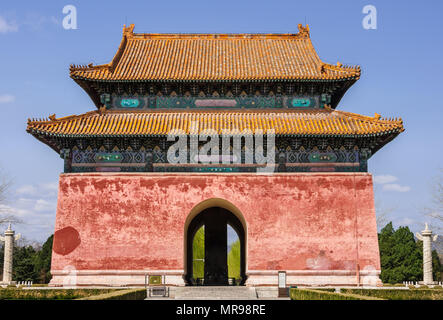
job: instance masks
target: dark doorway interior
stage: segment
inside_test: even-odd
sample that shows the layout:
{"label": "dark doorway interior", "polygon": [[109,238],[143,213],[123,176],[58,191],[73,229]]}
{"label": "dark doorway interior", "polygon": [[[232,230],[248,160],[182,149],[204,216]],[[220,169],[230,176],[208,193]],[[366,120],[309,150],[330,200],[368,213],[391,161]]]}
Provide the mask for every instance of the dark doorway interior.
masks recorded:
{"label": "dark doorway interior", "polygon": [[240,284],[243,285],[246,279],[245,270],[245,232],[241,222],[234,214],[224,208],[216,207],[211,207],[200,212],[191,222],[187,231],[187,272],[185,279],[188,285],[193,285],[198,284],[196,279],[193,278],[193,241],[195,233],[203,226],[205,227],[204,236],[205,247],[204,274],[203,285],[214,286],[223,286],[229,284],[228,278],[227,251],[227,225],[229,224],[236,232],[240,241],[240,275],[241,277]]}

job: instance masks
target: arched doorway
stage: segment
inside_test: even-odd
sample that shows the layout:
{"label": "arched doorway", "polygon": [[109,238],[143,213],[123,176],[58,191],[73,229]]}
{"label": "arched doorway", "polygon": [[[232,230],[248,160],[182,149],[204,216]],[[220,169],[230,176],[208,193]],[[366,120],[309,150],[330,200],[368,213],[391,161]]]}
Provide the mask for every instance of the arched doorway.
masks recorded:
{"label": "arched doorway", "polygon": [[[185,280],[188,285],[194,285],[199,284],[211,286],[219,286],[226,285],[235,281],[241,285],[243,285],[246,279],[245,270],[246,272],[245,229],[241,220],[229,210],[218,206],[212,206],[204,209],[194,216],[187,226],[185,240],[186,238],[186,269]],[[239,279],[229,281],[228,266],[228,225],[234,230],[238,237],[240,252],[240,275]],[[204,256],[203,279],[196,279],[194,276],[194,254],[193,250],[194,238],[196,234],[204,226]]]}

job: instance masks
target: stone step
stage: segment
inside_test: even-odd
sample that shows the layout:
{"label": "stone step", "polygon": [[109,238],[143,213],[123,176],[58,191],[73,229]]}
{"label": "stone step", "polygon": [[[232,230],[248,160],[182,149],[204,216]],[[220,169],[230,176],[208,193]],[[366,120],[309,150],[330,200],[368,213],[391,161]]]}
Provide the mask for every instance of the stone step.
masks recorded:
{"label": "stone step", "polygon": [[181,300],[192,299],[212,299],[217,300],[221,299],[238,300],[246,300],[257,299],[255,288],[251,287],[237,286],[208,286],[206,287],[202,286],[200,287],[196,286],[194,287],[177,287],[175,290],[175,299]]}

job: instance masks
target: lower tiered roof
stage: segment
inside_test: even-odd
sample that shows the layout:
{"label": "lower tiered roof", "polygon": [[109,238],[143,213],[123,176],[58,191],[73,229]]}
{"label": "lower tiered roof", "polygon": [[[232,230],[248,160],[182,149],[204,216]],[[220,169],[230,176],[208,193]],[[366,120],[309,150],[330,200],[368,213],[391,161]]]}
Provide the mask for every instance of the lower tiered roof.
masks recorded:
{"label": "lower tiered roof", "polygon": [[74,115],[57,119],[54,114],[45,120],[28,119],[27,131],[45,142],[52,137],[66,138],[95,137],[137,137],[164,136],[170,133],[200,134],[208,130],[213,130],[219,134],[228,132],[234,134],[244,134],[248,129],[252,134],[261,131],[266,134],[272,131],[278,136],[296,136],[313,137],[317,136],[342,137],[371,137],[388,135],[394,137],[404,130],[402,119],[383,119],[377,114],[373,117],[327,109],[318,109],[294,111],[153,111],[126,112],[122,111],[98,110],[79,115]]}
{"label": "lower tiered roof", "polygon": [[221,135],[223,129],[236,134],[248,129],[253,133],[260,129],[265,133],[269,130],[274,130],[276,135],[293,135],[310,136],[317,135],[340,136],[368,136],[402,132],[404,129],[402,119],[395,120],[382,119],[377,115],[373,117],[365,116],[347,112],[333,110],[315,109],[316,110],[281,112],[258,111],[200,112],[196,111],[184,112],[148,112],[94,111],[79,115],[75,115],[57,119],[53,116],[48,120],[28,120],[27,131],[34,134],[44,134],[53,136],[72,137],[107,136],[141,136],[166,135],[171,132],[181,131],[187,134],[199,134],[206,130],[213,130]]}

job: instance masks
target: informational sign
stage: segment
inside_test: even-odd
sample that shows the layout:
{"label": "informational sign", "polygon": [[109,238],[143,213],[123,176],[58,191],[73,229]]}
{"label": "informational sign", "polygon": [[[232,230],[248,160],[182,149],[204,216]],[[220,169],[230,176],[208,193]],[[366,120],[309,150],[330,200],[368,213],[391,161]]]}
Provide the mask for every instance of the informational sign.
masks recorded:
{"label": "informational sign", "polygon": [[278,287],[281,288],[286,288],[286,272],[284,271],[279,271],[278,274]]}
{"label": "informational sign", "polygon": [[149,275],[149,285],[161,285],[163,281],[162,280],[163,277],[160,275]]}

